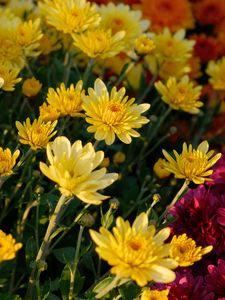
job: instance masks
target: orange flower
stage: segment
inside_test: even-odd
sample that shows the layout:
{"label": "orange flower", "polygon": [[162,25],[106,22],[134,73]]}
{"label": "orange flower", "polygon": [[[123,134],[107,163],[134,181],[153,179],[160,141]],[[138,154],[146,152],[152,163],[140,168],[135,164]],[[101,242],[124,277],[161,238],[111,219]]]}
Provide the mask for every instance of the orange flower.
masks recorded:
{"label": "orange flower", "polygon": [[194,21],[190,5],[187,0],[150,0],[152,1],[146,0],[142,0],[142,10],[145,18],[149,18],[151,21],[151,30],[158,32],[162,30],[165,27],[169,27],[171,31],[175,31],[181,28],[192,28],[194,25]]}
{"label": "orange flower", "polygon": [[197,35],[193,35],[191,38],[196,41],[196,43],[194,47],[194,54],[200,58],[203,63],[207,63],[209,60],[213,60],[217,59],[219,50],[219,45],[217,39],[213,37],[209,36],[208,36],[205,34],[201,34]]}
{"label": "orange flower", "polygon": [[203,0],[194,5],[194,10],[195,16],[199,23],[200,23],[204,25],[210,24],[215,25],[221,22],[221,21],[225,16],[225,1],[221,0]]}

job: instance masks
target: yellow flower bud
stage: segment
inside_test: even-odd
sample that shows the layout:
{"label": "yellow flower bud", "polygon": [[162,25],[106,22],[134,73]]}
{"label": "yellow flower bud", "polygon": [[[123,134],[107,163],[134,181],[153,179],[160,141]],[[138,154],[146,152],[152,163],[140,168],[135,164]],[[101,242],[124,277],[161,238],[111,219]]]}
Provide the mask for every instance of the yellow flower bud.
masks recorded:
{"label": "yellow flower bud", "polygon": [[22,86],[22,91],[25,96],[29,97],[33,97],[37,95],[42,87],[42,85],[39,80],[38,80],[34,77],[33,77],[25,80]]}
{"label": "yellow flower bud", "polygon": [[113,163],[117,165],[120,164],[121,164],[125,161],[126,157],[126,156],[125,154],[121,152],[117,152],[113,157]]}
{"label": "yellow flower bud", "polygon": [[105,157],[102,162],[101,161],[100,167],[106,167],[106,168],[110,165],[110,161],[108,157]]}
{"label": "yellow flower bud", "polygon": [[164,162],[166,162],[166,160],[161,158],[159,158],[157,162],[154,164],[153,169],[154,172],[157,177],[161,179],[168,177],[170,174],[170,172],[165,169],[164,166]]}
{"label": "yellow flower bud", "polygon": [[155,49],[155,45],[153,41],[148,36],[144,35],[143,35],[139,37],[135,40],[135,51],[136,51],[138,55],[144,55],[148,54],[154,50]]}

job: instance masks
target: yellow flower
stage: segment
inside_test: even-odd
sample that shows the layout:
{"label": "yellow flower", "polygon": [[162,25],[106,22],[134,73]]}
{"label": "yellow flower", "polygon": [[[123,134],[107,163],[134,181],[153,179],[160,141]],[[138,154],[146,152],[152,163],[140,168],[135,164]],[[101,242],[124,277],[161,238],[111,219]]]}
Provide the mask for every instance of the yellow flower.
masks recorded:
{"label": "yellow flower", "polygon": [[43,37],[42,33],[40,29],[40,19],[36,19],[34,22],[31,20],[24,22],[20,24],[15,32],[15,43],[19,45],[23,50],[24,55],[27,57],[31,57],[39,55],[39,40]]}
{"label": "yellow flower", "polygon": [[12,12],[17,16],[18,16],[22,18],[29,13],[34,9],[34,5],[32,0],[10,0],[7,4],[7,8],[9,8],[11,12]]}
{"label": "yellow flower", "polygon": [[183,178],[192,181],[196,184],[202,184],[206,181],[212,180],[207,177],[213,173],[213,170],[209,169],[221,158],[221,152],[213,156],[214,151],[212,150],[208,152],[209,146],[208,141],[204,141],[196,149],[192,149],[194,148],[190,144],[188,148],[186,143],[183,143],[183,149],[181,154],[178,154],[177,151],[173,150],[175,160],[167,151],[163,150],[163,154],[167,160],[164,164],[165,169],[174,174],[176,178]]}
{"label": "yellow flower", "polygon": [[45,103],[43,103],[39,108],[39,115],[41,119],[45,122],[52,122],[58,119],[60,115],[60,114],[56,108],[50,105],[48,105]]}
{"label": "yellow flower", "polygon": [[159,158],[157,162],[154,164],[153,169],[154,172],[157,177],[161,179],[166,178],[170,175],[170,172],[169,171],[165,169],[164,165],[166,161],[165,159]]}
{"label": "yellow flower", "polygon": [[150,104],[139,104],[141,105],[134,104],[135,98],[128,100],[128,96],[125,96],[126,89],[124,87],[117,91],[116,87],[113,87],[109,95],[107,88],[103,82],[99,78],[95,80],[94,89],[89,87],[88,91],[89,95],[85,95],[82,97],[83,101],[83,108],[85,111],[86,117],[86,121],[92,125],[87,128],[88,132],[95,132],[95,140],[105,140],[106,144],[111,145],[115,140],[115,135],[123,142],[127,144],[131,143],[131,137],[139,137],[140,135],[134,128],[140,128],[144,124],[148,123],[150,121],[145,117],[140,115],[150,108]]}
{"label": "yellow flower", "polygon": [[42,85],[39,80],[38,80],[34,77],[26,79],[23,83],[22,88],[22,90],[23,94],[28,97],[33,97],[37,95],[41,89],[42,87]]}
{"label": "yellow flower", "polygon": [[189,238],[188,238],[186,234],[183,234],[178,236],[174,235],[171,241],[171,245],[172,245],[170,252],[170,256],[175,260],[176,260],[179,265],[179,266],[184,267],[190,266],[194,264],[197,261],[201,260],[203,255],[204,255],[210,252],[213,248],[212,246],[208,246],[204,248],[200,246],[196,247],[196,243],[193,239]]}
{"label": "yellow flower", "polygon": [[153,74],[157,74],[164,79],[166,79],[170,76],[179,77],[189,72],[190,72],[191,68],[188,64],[188,59],[191,57],[195,41],[191,40],[185,39],[185,30],[183,29],[178,30],[176,33],[172,34],[167,27],[163,32],[152,36],[152,39],[155,45],[155,49],[148,55],[145,56],[145,59],[148,64],[150,70]]}
{"label": "yellow flower", "polygon": [[96,11],[96,7],[89,2],[85,0],[68,0],[64,1],[58,0],[45,0],[41,2],[39,0],[39,5],[41,12],[44,16],[48,24],[53,26],[59,31],[70,34],[82,32],[86,30],[94,28],[98,26],[100,22],[100,15]]}
{"label": "yellow flower", "polygon": [[132,227],[128,221],[125,221],[119,216],[116,221],[116,226],[112,229],[113,234],[103,227],[100,228],[100,233],[90,229],[90,234],[93,240],[97,245],[96,251],[102,259],[106,260],[112,267],[110,272],[122,279],[132,279],[140,286],[145,286],[150,281],[165,283],[172,282],[175,278],[175,273],[171,269],[177,268],[177,264],[175,260],[168,258],[171,245],[163,243],[168,237],[170,233],[170,228],[165,228],[161,230],[156,234],[156,230],[153,225],[149,226],[148,223],[148,218],[146,213],[141,213],[135,220]]}
{"label": "yellow flower", "polygon": [[39,48],[42,55],[47,55],[54,51],[55,51],[61,48],[61,46],[58,40],[58,38],[56,34],[52,33],[44,33],[42,37],[39,42],[40,43]]}
{"label": "yellow flower", "polygon": [[193,114],[197,114],[200,112],[199,108],[204,104],[199,100],[201,93],[202,86],[194,86],[194,83],[190,81],[188,76],[183,76],[178,82],[175,77],[170,77],[167,81],[165,85],[161,81],[155,82],[155,86],[157,90],[162,96],[162,100],[166,103],[172,108],[176,110],[181,110]]}
{"label": "yellow flower", "polygon": [[10,150],[11,149],[6,148],[4,151],[2,147],[0,147],[0,176],[8,176],[12,174],[13,172],[12,170],[16,163],[16,159],[17,159],[21,151],[17,150],[12,154]]}
{"label": "yellow flower", "polygon": [[135,44],[134,48],[138,55],[145,55],[150,53],[155,49],[155,45],[152,39],[151,39],[146,35],[141,35],[135,40]]}
{"label": "yellow flower", "polygon": [[160,291],[156,290],[152,290],[148,289],[149,290],[144,290],[141,296],[140,300],[168,300],[169,289],[162,290]]}
{"label": "yellow flower", "polygon": [[16,67],[12,67],[11,64],[6,61],[0,61],[0,77],[2,78],[1,82],[2,84],[0,88],[1,88],[5,91],[12,91],[15,89],[15,85],[23,79],[17,77],[20,71],[21,70]]}
{"label": "yellow flower", "polygon": [[223,58],[215,62],[216,61],[211,61],[209,62],[207,67],[206,72],[210,77],[209,81],[212,85],[215,90],[225,90],[225,57],[223,57]]}
{"label": "yellow flower", "polygon": [[53,142],[47,145],[47,154],[50,166],[40,162],[40,168],[43,174],[59,185],[59,189],[61,193],[67,196],[75,196],[84,202],[97,205],[97,204],[101,204],[102,201],[110,197],[104,196],[97,192],[97,190],[105,188],[113,183],[118,178],[118,174],[114,173],[106,173],[106,168],[95,170],[101,163],[104,157],[104,151],[99,151],[95,152],[93,145],[88,142],[84,147],[79,139],[72,145],[66,137],[62,136],[63,137],[57,137]]}
{"label": "yellow flower", "polygon": [[16,243],[16,241],[12,236],[11,234],[6,235],[1,229],[0,232],[0,262],[13,259],[16,256],[16,252],[22,247],[22,243]]}
{"label": "yellow flower", "polygon": [[121,31],[113,35],[112,35],[110,30],[104,31],[106,30],[98,29],[93,29],[80,34],[81,35],[73,35],[74,45],[86,54],[87,56],[92,57],[97,57],[102,59],[115,56],[124,49],[124,44],[122,40],[125,34],[125,32]]}
{"label": "yellow flower", "polygon": [[133,10],[127,5],[121,3],[117,5],[113,3],[108,3],[107,5],[103,5],[99,6],[98,10],[101,16],[101,21],[100,26],[105,30],[111,29],[111,33],[115,34],[121,31],[125,31],[125,35],[123,41],[125,46],[128,50],[134,43],[135,39],[148,29],[149,25],[149,20],[141,20],[141,11],[137,10]]}
{"label": "yellow flower", "polygon": [[116,164],[120,164],[124,162],[126,158],[126,155],[122,152],[118,151],[120,152],[115,153],[115,155],[113,157],[113,163]]}
{"label": "yellow flower", "polygon": [[30,145],[31,149],[36,150],[40,148],[46,148],[47,145],[49,141],[56,133],[54,130],[57,124],[57,121],[51,122],[45,122],[39,117],[37,120],[36,118],[32,124],[31,124],[30,120],[28,117],[24,123],[23,124],[18,121],[16,121],[16,126],[18,130],[19,140],[22,144],[26,144]]}
{"label": "yellow flower", "polygon": [[60,116],[64,116],[68,115],[74,117],[79,117],[84,115],[79,112],[82,110],[82,101],[81,97],[84,93],[82,80],[79,80],[76,85],[75,88],[73,84],[71,84],[69,88],[65,88],[65,87],[64,83],[61,83],[59,88],[56,89],[56,92],[53,88],[49,88],[47,96],[47,102],[53,107],[60,113]]}
{"label": "yellow flower", "polygon": [[1,76],[0,79],[0,89],[4,84],[4,80]]}

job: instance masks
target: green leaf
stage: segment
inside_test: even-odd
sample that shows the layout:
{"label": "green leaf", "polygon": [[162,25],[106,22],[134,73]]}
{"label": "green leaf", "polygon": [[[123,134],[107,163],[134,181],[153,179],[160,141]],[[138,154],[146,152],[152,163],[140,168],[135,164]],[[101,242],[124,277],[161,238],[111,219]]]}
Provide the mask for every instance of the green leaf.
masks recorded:
{"label": "green leaf", "polygon": [[0,294],[0,299],[3,300],[22,300],[22,298],[18,295],[10,295],[7,293],[3,293],[5,294]]}
{"label": "green leaf", "polygon": [[94,287],[93,292],[98,293],[99,293],[109,285],[114,279],[114,277],[108,277],[104,279]]}
{"label": "green leaf", "polygon": [[66,248],[62,248],[54,250],[53,253],[57,260],[62,263],[64,264],[71,263],[73,262],[75,253],[75,249],[72,247],[64,247]]}
{"label": "green leaf", "polygon": [[139,295],[141,290],[138,286],[131,282],[129,282],[129,283],[122,286],[118,288],[119,292],[122,297],[122,299],[126,300],[127,299],[134,299]]}

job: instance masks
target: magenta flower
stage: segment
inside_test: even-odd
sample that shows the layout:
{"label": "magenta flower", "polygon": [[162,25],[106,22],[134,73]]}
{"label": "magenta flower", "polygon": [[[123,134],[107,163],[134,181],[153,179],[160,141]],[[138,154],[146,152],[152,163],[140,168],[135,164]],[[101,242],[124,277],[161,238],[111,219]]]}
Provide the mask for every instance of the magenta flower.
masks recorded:
{"label": "magenta flower", "polygon": [[218,266],[213,265],[209,265],[208,268],[209,275],[206,275],[207,290],[210,292],[214,292],[217,296],[225,296],[225,261],[222,259],[218,259]]}

